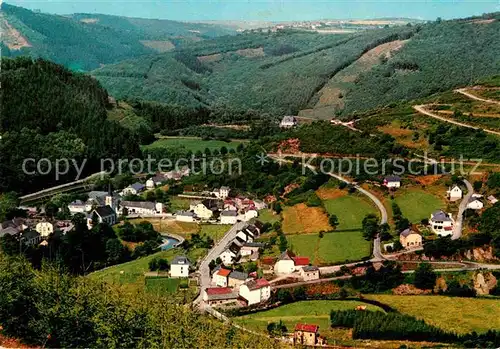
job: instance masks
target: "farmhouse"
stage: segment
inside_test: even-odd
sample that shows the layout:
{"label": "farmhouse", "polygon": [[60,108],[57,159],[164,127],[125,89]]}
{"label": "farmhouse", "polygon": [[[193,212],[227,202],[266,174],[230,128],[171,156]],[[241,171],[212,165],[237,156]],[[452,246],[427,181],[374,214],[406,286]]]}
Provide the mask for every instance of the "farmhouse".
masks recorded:
{"label": "farmhouse", "polygon": [[86,205],[83,201],[79,200],[75,200],[68,205],[69,212],[73,215],[77,213],[84,213],[88,210],[86,210]]}
{"label": "farmhouse", "polygon": [[299,257],[295,256],[291,251],[286,250],[279,256],[278,260],[275,264],[274,269],[275,274],[289,274],[299,270],[303,267],[309,264],[309,257]]}
{"label": "farmhouse", "polygon": [[232,303],[236,302],[238,298],[237,292],[234,292],[233,289],[226,287],[216,287],[214,288],[208,288],[204,290],[203,295],[203,299],[208,305],[213,306],[225,304]]}
{"label": "farmhouse", "polygon": [[236,237],[241,239],[242,241],[247,242],[253,242],[254,238],[254,237],[253,233],[252,233],[245,228],[244,228],[237,233]]}
{"label": "farmhouse", "polygon": [[227,198],[229,196],[230,188],[226,186],[221,186],[220,188],[216,189],[213,190],[212,193],[216,197],[223,200]]}
{"label": "farmhouse", "polygon": [[189,275],[189,269],[191,265],[191,264],[187,257],[183,256],[177,256],[172,260],[171,264],[171,268],[170,273],[171,273],[171,277],[188,277]]}
{"label": "farmhouse", "polygon": [[301,270],[300,272],[302,277],[304,281],[316,280],[320,278],[320,272],[318,267],[314,266],[304,266]]}
{"label": "farmhouse", "polygon": [[454,201],[458,200],[462,198],[463,192],[460,188],[460,187],[456,185],[452,188],[449,188],[447,191],[447,196],[450,201]]}
{"label": "farmhouse", "polygon": [[237,211],[229,210],[224,210],[226,211],[222,211],[220,215],[220,220],[222,224],[230,224],[232,225],[236,223],[237,221],[238,216]]}
{"label": "farmhouse", "polygon": [[136,195],[140,193],[145,190],[145,185],[144,185],[141,183],[137,182],[125,188],[121,193],[122,196],[131,195]]}
{"label": "farmhouse", "polygon": [[35,231],[43,237],[47,237],[48,236],[54,232],[54,226],[52,223],[44,221],[45,222],[39,222],[35,227]]}
{"label": "farmhouse", "polygon": [[235,259],[239,256],[240,250],[240,248],[233,242],[221,253],[219,257],[220,257],[224,265],[231,265],[233,264]]}
{"label": "farmhouse", "polygon": [[148,215],[153,215],[158,214],[163,212],[163,203],[158,203],[142,201],[122,201],[120,204],[120,211],[125,212],[129,215],[133,214]]}
{"label": "farmhouse", "polygon": [[176,214],[176,219],[177,221],[188,222],[194,222],[196,217],[196,216],[193,212],[189,211],[178,211]]}
{"label": "farmhouse", "polygon": [[88,226],[90,230],[95,223],[97,222],[93,222],[93,220],[94,215],[96,215],[98,220],[98,223],[105,223],[109,225],[113,225],[117,222],[117,218],[116,213],[112,207],[108,205],[105,206],[100,206],[95,208],[87,217],[87,226]]}
{"label": "farmhouse", "polygon": [[319,328],[319,326],[315,325],[303,324],[299,323],[295,326],[294,335],[294,344],[297,345],[314,346],[317,344],[317,340]]}
{"label": "farmhouse", "polygon": [[238,289],[242,284],[249,280],[249,277],[247,273],[236,271],[232,271],[228,276],[228,286],[234,288]]}
{"label": "farmhouse", "polygon": [[217,212],[219,208],[218,207],[216,200],[207,200],[209,199],[201,201],[194,201],[190,203],[190,210],[194,212],[195,213],[197,217],[207,220],[213,217],[215,212]]}
{"label": "farmhouse", "polygon": [[240,286],[239,291],[239,295],[246,300],[247,304],[250,305],[256,304],[265,301],[269,299],[271,294],[271,288],[269,282],[265,279],[260,279],[256,280],[251,280],[247,282]]}
{"label": "farmhouse", "polygon": [[388,188],[399,188],[401,185],[401,178],[398,176],[388,176],[384,178],[383,185]]}
{"label": "farmhouse", "polygon": [[436,234],[440,236],[445,236],[452,235],[454,222],[451,214],[446,213],[441,210],[439,210],[431,214],[430,222],[431,227],[432,231]]}
{"label": "farmhouse", "polygon": [[284,116],[281,121],[280,124],[280,128],[291,128],[297,126],[298,122],[297,123],[297,118],[294,116]]}
{"label": "farmhouse", "polygon": [[471,197],[468,202],[467,207],[468,209],[479,210],[483,208],[484,206],[483,202],[476,198],[472,197]]}
{"label": "farmhouse", "polygon": [[403,230],[400,234],[400,241],[401,245],[405,248],[410,248],[420,246],[422,245],[422,237],[419,233],[415,231],[410,228]]}
{"label": "farmhouse", "polygon": [[221,268],[218,270],[213,274],[212,281],[216,286],[223,287],[228,287],[228,277],[231,272],[231,270]]}

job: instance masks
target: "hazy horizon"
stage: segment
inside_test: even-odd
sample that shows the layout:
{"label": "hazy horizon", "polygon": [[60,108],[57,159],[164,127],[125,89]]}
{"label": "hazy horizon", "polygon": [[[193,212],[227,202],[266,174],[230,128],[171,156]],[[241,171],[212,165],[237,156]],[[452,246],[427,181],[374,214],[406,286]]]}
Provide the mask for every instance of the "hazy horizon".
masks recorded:
{"label": "hazy horizon", "polygon": [[476,0],[460,1],[440,0],[411,2],[413,1],[376,0],[324,1],[262,0],[258,1],[246,0],[202,0],[194,1],[190,0],[180,1],[165,0],[157,1],[105,1],[41,0],[11,0],[6,2],[12,5],[19,6],[48,13],[61,14],[84,13],[96,13],[121,16],[188,21],[290,21],[332,19],[361,19],[399,17],[430,20],[440,17],[447,19],[481,15],[482,13],[500,11],[500,3],[496,1],[480,1]]}

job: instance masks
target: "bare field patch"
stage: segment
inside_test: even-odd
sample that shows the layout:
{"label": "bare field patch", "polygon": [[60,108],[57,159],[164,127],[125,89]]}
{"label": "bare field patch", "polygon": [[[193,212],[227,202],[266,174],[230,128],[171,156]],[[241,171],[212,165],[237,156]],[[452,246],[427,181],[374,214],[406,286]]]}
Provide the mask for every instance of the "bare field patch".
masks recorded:
{"label": "bare field patch", "polygon": [[347,195],[347,191],[336,188],[326,188],[320,187],[316,192],[316,193],[320,199],[325,200],[334,199],[342,197],[346,195]]}
{"label": "bare field patch", "polygon": [[308,207],[305,203],[301,203],[294,206],[285,208],[282,213],[283,217],[282,229],[286,234],[309,233],[316,233],[323,230],[327,231],[332,229],[328,222],[328,217],[323,209],[319,207]]}
{"label": "bare field patch", "polygon": [[443,177],[443,175],[426,175],[428,176],[423,176],[415,177],[415,181],[420,184],[423,185],[431,185],[433,184]]}
{"label": "bare field patch", "polygon": [[8,48],[14,50],[19,50],[24,47],[30,47],[32,46],[22,34],[15,28],[8,23],[5,19],[0,17],[0,28],[2,31],[2,37],[3,41]]}
{"label": "bare field patch", "polygon": [[390,124],[378,127],[377,129],[382,132],[390,135],[394,137],[400,137],[411,136],[414,132],[408,129],[403,129],[397,126]]}
{"label": "bare field patch", "polygon": [[235,53],[241,56],[253,58],[251,57],[261,57],[265,56],[265,54],[262,46],[258,48],[249,48],[236,50]]}
{"label": "bare field patch", "polygon": [[167,40],[160,41],[150,40],[143,40],[139,41],[145,46],[153,49],[161,53],[170,51],[176,48],[175,47],[175,46],[171,41]]}
{"label": "bare field patch", "polygon": [[93,24],[98,22],[98,19],[96,18],[84,18],[79,21],[87,24]]}
{"label": "bare field patch", "polygon": [[223,54],[217,53],[219,54],[215,54],[203,56],[198,56],[197,58],[200,62],[205,63],[211,63],[220,61],[223,57]]}

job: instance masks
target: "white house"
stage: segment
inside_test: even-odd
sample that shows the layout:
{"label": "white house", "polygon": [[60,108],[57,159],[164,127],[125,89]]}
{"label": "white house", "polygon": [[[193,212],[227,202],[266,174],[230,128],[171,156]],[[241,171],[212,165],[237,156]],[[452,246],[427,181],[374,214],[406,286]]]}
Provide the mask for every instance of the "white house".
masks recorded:
{"label": "white house", "polygon": [[120,212],[126,210],[128,215],[134,214],[145,215],[153,215],[163,213],[163,205],[164,204],[160,203],[141,201],[122,201],[120,204]]}
{"label": "white house", "polygon": [[498,200],[495,196],[491,195],[487,197],[488,201],[492,204],[496,204],[498,201]]}
{"label": "white house", "polygon": [[249,231],[245,228],[241,230],[236,234],[236,237],[241,239],[242,241],[247,242],[253,242],[254,240],[254,235]]}
{"label": "white house", "polygon": [[460,187],[456,185],[452,188],[449,188],[447,191],[447,195],[450,201],[454,201],[458,200],[462,198],[463,192],[460,188]]}
{"label": "white house", "polygon": [[484,206],[483,202],[476,198],[472,197],[471,197],[467,205],[467,207],[468,209],[479,210],[483,208]]}
{"label": "white house", "polygon": [[242,257],[250,256],[258,252],[260,248],[262,248],[266,245],[262,243],[253,242],[251,243],[244,243],[244,244],[241,248],[240,253]]}
{"label": "white house", "polygon": [[401,184],[401,178],[398,176],[388,176],[384,178],[383,185],[388,188],[400,188]]}
{"label": "white house", "polygon": [[297,118],[294,116],[284,116],[281,121],[280,124],[280,128],[291,128],[297,126],[298,122],[297,123]]}
{"label": "white house", "polygon": [[254,218],[258,217],[258,211],[257,211],[253,209],[248,209],[250,210],[246,210],[244,214],[242,215],[241,220],[245,221],[249,221]]}
{"label": "white house", "polygon": [[154,189],[156,185],[154,181],[151,178],[147,180],[146,183],[146,188],[149,189]]}
{"label": "white house", "polygon": [[433,232],[440,236],[447,236],[453,234],[453,229],[454,221],[451,214],[446,213],[441,210],[439,210],[433,213],[432,213],[429,221],[431,228]]}
{"label": "white house", "polygon": [[221,186],[221,187],[212,191],[212,195],[213,193],[218,199],[222,199],[223,200],[227,198],[229,196],[230,188],[226,186]]}
{"label": "white house", "polygon": [[233,242],[221,253],[219,257],[220,257],[224,265],[231,265],[233,264],[235,259],[240,255],[240,248]]}
{"label": "white house", "polygon": [[217,203],[213,200],[204,200],[202,201],[194,201],[190,203],[190,211],[193,211],[196,215],[198,217],[201,219],[207,220],[211,218],[218,209]]}
{"label": "white house", "polygon": [[238,218],[238,216],[237,211],[229,210],[224,210],[226,211],[222,211],[220,215],[220,220],[222,224],[230,224],[232,225],[236,223]]}
{"label": "white house", "polygon": [[86,210],[86,205],[83,201],[79,200],[75,200],[68,205],[69,212],[73,215],[77,213],[84,213],[88,210]]}
{"label": "white house", "polygon": [[116,212],[114,210],[111,206],[107,205],[105,206],[100,206],[95,208],[87,217],[87,225],[90,230],[95,223],[95,222],[91,221],[94,216],[94,212],[97,215],[98,223],[105,223],[111,226],[112,225],[116,224],[117,220]]}
{"label": "white house", "polygon": [[294,272],[295,270],[295,264],[293,258],[295,255],[287,250],[286,249],[279,257],[277,261],[274,266],[274,270],[275,274],[289,274]]}
{"label": "white house", "polygon": [[140,193],[145,190],[145,185],[144,185],[141,183],[137,182],[129,186],[122,190],[121,194],[122,196],[131,195],[136,195]]}
{"label": "white house", "polygon": [[239,291],[239,295],[246,300],[248,305],[259,304],[257,303],[263,302],[269,299],[271,294],[271,289],[270,284],[267,280],[263,279],[258,279],[256,280],[251,280],[246,282],[240,286]]}
{"label": "white house", "polygon": [[196,217],[196,216],[193,212],[189,211],[178,211],[175,216],[177,221],[188,222],[194,222]]}
{"label": "white house", "polygon": [[48,222],[41,222],[37,224],[35,228],[35,231],[39,233],[41,237],[46,237],[53,233],[54,231],[54,226],[52,223]]}
{"label": "white house", "polygon": [[228,285],[228,277],[231,272],[231,270],[221,268],[215,272],[212,277],[212,283],[219,287],[227,287]]}
{"label": "white house", "polygon": [[188,277],[189,275],[189,269],[191,264],[187,257],[183,256],[176,256],[172,261],[171,263],[170,272],[171,277]]}

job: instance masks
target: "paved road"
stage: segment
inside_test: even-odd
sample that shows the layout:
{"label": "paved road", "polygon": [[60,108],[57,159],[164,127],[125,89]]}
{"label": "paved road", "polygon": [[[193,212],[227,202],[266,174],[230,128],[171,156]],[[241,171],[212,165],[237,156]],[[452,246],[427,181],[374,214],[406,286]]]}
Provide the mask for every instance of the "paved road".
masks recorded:
{"label": "paved road", "polygon": [[484,132],[496,135],[496,136],[500,136],[500,132],[482,128],[473,126],[472,125],[460,122],[447,118],[441,116],[431,112],[426,109],[425,110],[426,105],[416,105],[412,107],[419,112],[426,115],[442,121],[460,126],[477,130],[482,129]]}
{"label": "paved road", "polygon": [[472,94],[469,91],[468,93],[466,88],[461,88],[463,89],[457,89],[453,91],[464,95],[472,99],[479,100],[477,101],[482,101],[487,103],[491,103],[498,104],[500,105],[500,101],[493,100],[489,99],[482,98]]}
{"label": "paved road", "polygon": [[454,240],[458,239],[462,236],[462,232],[464,213],[467,208],[467,205],[474,192],[473,187],[470,182],[465,179],[462,180],[465,184],[467,188],[467,193],[463,198],[460,204],[459,209],[455,223],[453,229],[453,233],[451,238]]}
{"label": "paved road", "polygon": [[[199,268],[200,278],[200,290],[202,291],[211,285],[211,281],[209,263],[217,258],[224,250],[228,243],[236,237],[237,232],[243,228],[247,223],[245,222],[238,222],[229,229],[218,243],[209,251],[207,255],[202,261]],[[194,302],[195,304],[199,304],[203,307],[202,300],[201,291],[200,294]]]}

